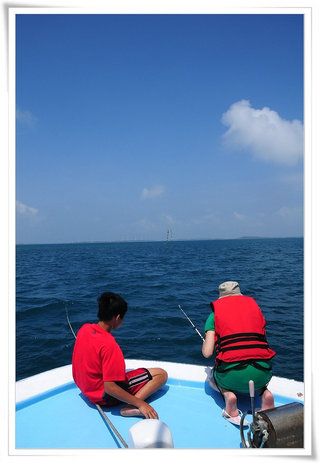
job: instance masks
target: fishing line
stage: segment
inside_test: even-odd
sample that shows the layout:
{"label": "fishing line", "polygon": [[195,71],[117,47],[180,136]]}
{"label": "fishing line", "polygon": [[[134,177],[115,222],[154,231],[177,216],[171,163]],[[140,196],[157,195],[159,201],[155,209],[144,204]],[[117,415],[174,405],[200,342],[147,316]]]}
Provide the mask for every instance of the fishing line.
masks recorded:
{"label": "fishing line", "polygon": [[[99,404],[95,403],[96,407],[104,419],[111,428],[118,438],[125,448],[128,448],[128,445],[117,430],[110,420],[104,412]],[[76,336],[73,329],[71,324],[69,318],[67,307],[65,307],[67,320],[70,328],[73,334],[75,339],[76,339]]]}
{"label": "fishing line", "polygon": [[188,320],[194,329],[201,338],[204,343],[205,340],[195,325],[185,312],[181,307],[179,304],[178,306],[184,315]]}

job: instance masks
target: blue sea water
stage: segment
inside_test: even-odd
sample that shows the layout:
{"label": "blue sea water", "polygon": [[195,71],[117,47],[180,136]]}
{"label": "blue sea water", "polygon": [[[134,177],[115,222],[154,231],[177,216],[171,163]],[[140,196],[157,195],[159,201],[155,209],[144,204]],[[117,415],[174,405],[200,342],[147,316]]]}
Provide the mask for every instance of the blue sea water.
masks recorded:
{"label": "blue sea water", "polygon": [[123,324],[114,334],[126,358],[151,359],[204,365],[209,361],[201,355],[201,340],[177,306],[180,305],[203,334],[205,321],[210,312],[209,302],[218,297],[218,286],[222,281],[237,280],[243,294],[254,297],[262,310],[267,323],[267,337],[270,345],[277,353],[273,360],[273,371],[275,375],[303,381],[303,337],[304,333],[303,282],[303,238],[284,238],[280,239],[249,239],[190,241],[67,244],[45,245],[18,245],[16,249],[16,380],[21,379],[37,373],[71,363],[74,338],[67,322],[66,308],[75,333],[83,323],[97,321],[97,298],[102,291],[115,291],[127,300],[129,308]]}

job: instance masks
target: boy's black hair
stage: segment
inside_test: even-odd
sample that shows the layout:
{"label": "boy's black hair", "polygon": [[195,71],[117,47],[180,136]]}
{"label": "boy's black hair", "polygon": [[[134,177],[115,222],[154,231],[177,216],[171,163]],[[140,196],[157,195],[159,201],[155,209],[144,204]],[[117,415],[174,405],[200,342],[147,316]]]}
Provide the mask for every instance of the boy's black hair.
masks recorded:
{"label": "boy's black hair", "polygon": [[98,305],[99,309],[97,314],[99,321],[110,321],[114,316],[120,315],[121,320],[123,318],[127,310],[127,302],[119,295],[112,292],[104,292],[99,296],[98,301]]}

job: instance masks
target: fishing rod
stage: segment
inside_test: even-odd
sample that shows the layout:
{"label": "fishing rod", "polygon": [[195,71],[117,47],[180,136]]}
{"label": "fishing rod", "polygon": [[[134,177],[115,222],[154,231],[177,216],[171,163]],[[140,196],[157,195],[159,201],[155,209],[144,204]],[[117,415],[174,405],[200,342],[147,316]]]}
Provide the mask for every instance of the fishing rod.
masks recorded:
{"label": "fishing rod", "polygon": [[185,312],[179,304],[178,306],[184,315],[188,320],[194,329],[201,338],[204,343],[205,340],[195,325]]}
{"label": "fishing rod", "polygon": [[[122,437],[118,431],[104,412],[99,404],[95,403],[96,407],[100,413],[103,418],[116,435],[125,448],[128,448],[128,445]],[[67,307],[65,307],[67,320],[70,328],[72,332],[75,339],[76,339],[76,336],[73,329],[71,324],[69,318]]]}
{"label": "fishing rod", "polygon": [[76,339],[76,336],[73,329],[71,324],[69,318],[67,307],[65,307],[66,313],[66,317],[70,328],[72,332],[75,339]]}

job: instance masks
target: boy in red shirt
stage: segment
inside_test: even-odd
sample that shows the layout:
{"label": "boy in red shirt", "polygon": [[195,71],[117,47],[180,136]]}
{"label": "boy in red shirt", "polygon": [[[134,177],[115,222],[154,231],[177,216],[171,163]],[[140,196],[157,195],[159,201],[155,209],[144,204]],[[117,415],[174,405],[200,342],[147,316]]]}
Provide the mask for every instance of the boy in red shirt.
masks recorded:
{"label": "boy in red shirt", "polygon": [[127,303],[117,294],[110,292],[105,292],[98,298],[98,316],[99,322],[95,324],[84,324],[78,332],[73,352],[72,367],[74,381],[82,392],[91,402],[107,406],[117,405],[123,402],[127,404],[120,410],[121,416],[142,416],[149,418],[158,419],[158,413],[144,400],[166,383],[167,377],[166,371],[160,368],[140,369],[125,372],[125,362],[122,351],[110,331],[115,330],[122,325],[127,308]]}

